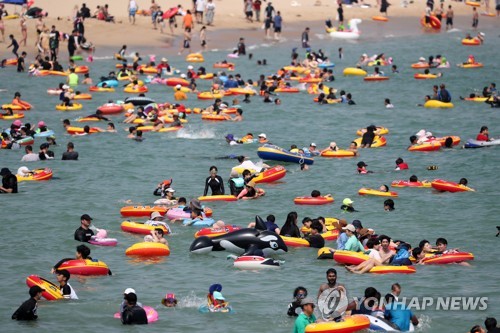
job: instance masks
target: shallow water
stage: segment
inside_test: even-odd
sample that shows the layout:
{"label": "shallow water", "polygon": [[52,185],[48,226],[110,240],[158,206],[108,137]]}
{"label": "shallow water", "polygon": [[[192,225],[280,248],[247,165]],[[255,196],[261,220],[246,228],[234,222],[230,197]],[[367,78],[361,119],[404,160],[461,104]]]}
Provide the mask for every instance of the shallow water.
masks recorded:
{"label": "shallow water", "polygon": [[[498,111],[480,103],[462,102],[457,99],[499,78],[498,45],[491,40],[483,47],[467,48],[460,45],[460,32],[421,37],[387,38],[380,42],[355,43],[325,40],[321,47],[335,56],[337,79],[331,86],[351,92],[357,106],[333,105],[319,106],[311,102],[313,95],[302,94],[281,95],[282,106],[265,105],[256,96],[244,109],[245,122],[237,123],[202,123],[198,115],[191,116],[185,130],[175,134],[145,133],[145,142],[139,143],[126,139],[120,116],[112,118],[119,128],[119,134],[102,133],[86,137],[71,137],[64,133],[61,121],[89,114],[108,99],[124,99],[124,93],[94,94],[93,101],[84,101],[84,110],[66,113],[53,111],[58,98],[45,95],[45,89],[58,85],[59,77],[28,78],[9,68],[0,72],[5,91],[0,96],[2,103],[8,102],[15,91],[21,91],[24,99],[35,105],[35,110],[26,112],[25,121],[33,123],[43,119],[57,134],[56,160],[29,164],[29,168],[52,167],[55,178],[47,183],[21,183],[19,195],[2,195],[0,203],[0,233],[5,237],[0,244],[2,273],[0,323],[3,332],[36,330],[40,332],[61,331],[79,327],[81,332],[138,330],[124,327],[111,316],[117,311],[123,289],[133,286],[143,304],[157,307],[161,321],[147,327],[151,331],[191,332],[196,331],[289,332],[294,322],[286,316],[286,306],[296,285],[304,285],[314,296],[329,267],[336,267],[339,272],[338,280],[346,284],[351,296],[361,296],[367,286],[374,286],[385,295],[394,281],[402,284],[404,296],[488,296],[489,303],[487,311],[416,311],[423,320],[421,332],[454,332],[467,330],[487,317],[498,315],[499,305],[496,225],[499,212],[497,179],[500,168],[498,148],[471,150],[456,149],[426,154],[406,152],[408,137],[424,127],[438,136],[459,135],[463,141],[476,135],[481,125],[488,125],[494,138],[500,130]],[[331,140],[344,148],[355,136],[356,130],[372,123],[390,128],[387,148],[361,150],[361,157],[354,159],[317,159],[309,171],[301,173],[297,165],[287,165],[288,174],[280,184],[261,185],[268,193],[261,200],[211,204],[215,218],[243,227],[258,215],[276,214],[278,224],[282,225],[289,211],[297,211],[301,220],[305,216],[333,216],[359,220],[379,233],[416,244],[422,239],[447,238],[451,246],[475,253],[476,259],[470,268],[453,265],[442,267],[418,267],[416,275],[354,276],[330,260],[316,260],[316,250],[299,248],[279,257],[285,264],[281,270],[264,272],[236,271],[224,252],[207,255],[191,255],[188,250],[195,229],[172,225],[174,234],[168,238],[172,252],[170,256],[157,262],[132,260],[124,255],[125,249],[142,238],[121,232],[119,210],[128,199],[137,204],[151,204],[156,198],[151,193],[160,180],[173,177],[177,195],[189,198],[201,195],[209,167],[216,164],[225,180],[236,161],[216,158],[233,154],[244,154],[257,161],[256,144],[228,148],[223,138],[225,134],[266,133],[273,143],[285,147],[295,144],[301,147],[313,142],[325,148]],[[116,248],[92,247],[92,256],[107,263],[113,272],[113,277],[72,278],[70,282],[81,299],[75,302],[40,302],[39,322],[26,324],[12,322],[8,317],[27,296],[26,275],[37,274],[55,280],[49,273],[51,266],[61,258],[73,255],[76,244],[72,239],[82,213],[90,213],[97,227],[104,228],[120,242]],[[383,198],[357,196],[360,187],[377,187],[395,180],[408,178],[412,173],[423,179],[443,178],[455,181],[465,176],[477,193],[442,194],[426,189],[399,189],[395,212],[387,213],[382,210]],[[341,77],[342,68],[354,65],[360,53],[372,54],[384,52],[395,59],[401,72],[385,83],[364,83],[360,77]],[[413,79],[414,70],[408,67],[421,56],[444,53],[453,65],[465,60],[470,51],[486,66],[482,69],[441,69],[445,76],[440,80],[422,81]],[[255,80],[260,73],[270,74],[289,59],[290,45],[278,44],[272,47],[254,48],[254,59],[267,58],[268,67],[255,67],[246,59],[236,59],[237,72]],[[208,286],[216,282],[224,284],[223,292],[237,312],[233,315],[199,314],[197,308],[204,301]],[[449,110],[425,109],[417,106],[436,84],[445,82],[453,97],[456,108]],[[309,194],[314,188],[332,194],[336,200],[333,205],[318,207],[293,206],[293,197]],[[2,150],[0,154],[0,165],[16,171],[23,152]],[[68,140],[74,142],[81,159],[77,162],[61,162],[60,157]],[[149,96],[161,101],[173,99],[171,88],[151,84]],[[92,77],[96,79],[114,66],[114,60],[98,60],[92,66]],[[159,302],[166,292],[175,292],[181,303],[177,309],[165,309]],[[340,202],[346,197],[352,198],[359,213],[346,216],[339,211]],[[355,164],[364,160],[375,174],[357,176]],[[394,162],[400,156],[410,164],[410,171],[393,172]],[[207,64],[219,60],[225,52],[206,54]],[[188,105],[193,107],[207,105],[191,96]],[[338,47],[344,47],[344,59],[339,62],[335,55]],[[384,98],[391,98],[395,109],[384,109]],[[180,57],[170,57],[174,66],[184,68]],[[428,165],[438,165],[438,171],[427,171]],[[200,87],[208,88],[208,82],[199,82]],[[36,147],[44,141],[37,138]]]}

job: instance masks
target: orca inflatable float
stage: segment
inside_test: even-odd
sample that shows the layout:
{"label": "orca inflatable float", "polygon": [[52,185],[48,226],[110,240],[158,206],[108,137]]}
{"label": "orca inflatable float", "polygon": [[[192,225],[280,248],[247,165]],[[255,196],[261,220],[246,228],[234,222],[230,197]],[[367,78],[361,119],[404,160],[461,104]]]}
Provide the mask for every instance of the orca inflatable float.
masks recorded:
{"label": "orca inflatable float", "polygon": [[211,238],[204,236],[198,238],[194,240],[190,247],[190,252],[197,254],[205,254],[214,251],[222,251],[226,250],[237,255],[254,256],[259,256],[264,257],[269,254],[274,253],[288,252],[286,244],[280,236],[271,231],[267,231],[266,225],[260,217],[256,215],[256,223],[255,228],[246,228],[235,231],[219,236]]}

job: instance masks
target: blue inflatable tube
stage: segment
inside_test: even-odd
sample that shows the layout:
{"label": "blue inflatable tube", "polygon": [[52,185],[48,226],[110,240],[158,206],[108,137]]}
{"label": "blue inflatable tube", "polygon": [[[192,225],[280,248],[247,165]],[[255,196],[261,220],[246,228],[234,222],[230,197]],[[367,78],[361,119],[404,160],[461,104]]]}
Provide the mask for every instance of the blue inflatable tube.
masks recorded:
{"label": "blue inflatable tube", "polygon": [[47,131],[35,133],[34,136],[35,138],[40,137],[48,137],[54,135],[54,131],[52,130],[47,130]]}
{"label": "blue inflatable tube", "polygon": [[107,81],[103,81],[97,84],[97,87],[102,87],[105,82],[107,85],[107,87],[118,87],[119,82],[116,80],[105,80]]}

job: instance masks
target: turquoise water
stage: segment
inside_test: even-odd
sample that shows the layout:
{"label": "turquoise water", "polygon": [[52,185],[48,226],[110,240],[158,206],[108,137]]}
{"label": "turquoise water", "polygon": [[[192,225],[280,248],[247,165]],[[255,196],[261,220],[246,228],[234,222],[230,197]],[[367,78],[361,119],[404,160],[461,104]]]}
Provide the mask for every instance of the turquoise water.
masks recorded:
{"label": "turquoise water", "polygon": [[[42,183],[21,183],[19,194],[0,196],[0,233],[4,237],[0,244],[2,273],[0,323],[3,332],[36,330],[40,332],[61,331],[79,327],[82,332],[109,331],[137,331],[132,327],[125,328],[111,316],[116,312],[125,287],[135,288],[142,304],[157,307],[161,321],[147,327],[148,331],[194,332],[198,331],[289,332],[294,321],[286,316],[286,307],[296,286],[303,285],[314,296],[329,267],[337,267],[340,282],[346,284],[351,296],[361,296],[367,286],[374,286],[385,295],[394,281],[402,284],[403,296],[461,296],[490,297],[487,311],[416,311],[422,322],[421,332],[454,332],[467,330],[487,317],[498,315],[499,306],[496,224],[500,209],[497,203],[499,192],[497,184],[500,160],[497,148],[471,150],[455,149],[425,154],[407,152],[408,137],[423,128],[437,135],[459,135],[463,141],[476,135],[481,125],[488,125],[494,138],[500,132],[498,111],[480,103],[462,102],[457,99],[499,78],[498,45],[492,42],[478,49],[460,46],[461,33],[452,33],[422,37],[388,38],[383,40],[354,43],[324,40],[322,48],[335,55],[338,47],[344,47],[344,59],[336,66],[337,79],[331,86],[351,92],[357,106],[335,105],[320,106],[312,103],[313,96],[306,93],[282,95],[282,106],[263,104],[257,96],[244,109],[245,120],[240,123],[202,123],[198,115],[191,116],[185,130],[169,134],[147,133],[142,144],[126,139],[120,116],[112,118],[119,128],[119,134],[103,133],[85,137],[70,137],[65,133],[60,120],[89,114],[109,98],[124,99],[124,93],[94,94],[93,101],[84,101],[84,111],[63,113],[53,110],[58,97],[47,96],[45,90],[59,83],[58,77],[34,78],[16,74],[12,68],[2,70],[1,102],[8,102],[15,91],[21,91],[24,99],[35,105],[35,110],[27,112],[25,121],[33,123],[43,119],[57,134],[56,160],[29,164],[29,168],[48,167],[54,169],[54,180]],[[447,238],[451,246],[476,254],[472,266],[418,267],[415,275],[353,276],[330,260],[316,260],[316,250],[300,248],[278,257],[286,262],[281,270],[264,272],[236,271],[224,252],[207,255],[191,255],[188,250],[196,229],[173,225],[174,234],[168,238],[172,254],[158,261],[138,261],[124,256],[125,249],[142,238],[121,232],[119,210],[129,200],[137,204],[151,204],[156,198],[151,193],[160,180],[173,177],[176,195],[192,198],[201,195],[209,167],[216,164],[226,180],[235,161],[215,158],[232,154],[244,154],[258,161],[255,144],[228,148],[223,138],[225,134],[266,133],[273,143],[285,147],[295,144],[301,147],[313,142],[325,148],[331,140],[344,148],[355,136],[356,130],[372,123],[390,128],[387,147],[362,150],[359,159],[317,159],[308,172],[301,172],[297,165],[287,165],[288,174],[279,184],[261,185],[267,192],[265,197],[254,201],[211,204],[216,219],[243,227],[257,215],[275,214],[279,225],[283,224],[289,211],[298,211],[300,221],[304,216],[331,216],[362,220],[364,226],[416,245],[422,239]],[[106,262],[114,273],[111,277],[79,278],[75,276],[70,281],[81,300],[73,302],[40,302],[38,322],[26,324],[10,321],[10,314],[28,297],[24,279],[32,273],[54,280],[49,270],[60,258],[73,256],[76,245],[73,235],[82,213],[90,213],[97,227],[108,229],[108,236],[118,238],[119,244],[114,248],[91,246],[92,256]],[[443,178],[456,181],[465,176],[477,193],[442,194],[426,189],[399,189],[395,212],[383,212],[383,198],[357,196],[360,187],[377,187],[397,179],[406,179],[414,173],[421,179]],[[401,72],[387,82],[366,84],[360,77],[341,77],[341,70],[355,63],[361,53],[373,54],[384,52],[395,59]],[[408,67],[421,56],[444,53],[452,64],[463,62],[471,51],[486,66],[481,70],[443,69],[444,77],[438,80],[422,81],[413,79],[414,70]],[[236,59],[236,72],[255,80],[260,73],[270,74],[289,59],[290,46],[278,45],[271,48],[254,48],[254,59],[267,58],[268,67],[256,67],[246,59]],[[237,312],[233,315],[198,313],[197,307],[204,302],[208,286],[215,281],[224,285],[223,293]],[[456,108],[449,110],[425,109],[417,106],[436,84],[445,82],[453,97]],[[309,194],[314,189],[334,194],[334,205],[315,207],[293,206],[293,197]],[[0,165],[17,171],[23,151],[0,151]],[[149,96],[161,101],[174,99],[171,88],[151,84]],[[60,158],[67,141],[72,141],[80,155],[80,161],[61,162]],[[99,60],[92,64],[92,77],[96,79],[111,69],[115,61]],[[338,208],[344,197],[352,197],[359,212],[345,217]],[[159,302],[166,292],[175,292],[181,303],[176,309],[166,309]],[[410,171],[393,172],[394,162],[400,156],[410,164]],[[366,161],[373,175],[356,175],[356,162]],[[208,53],[206,64],[220,60],[226,53]],[[194,107],[208,105],[191,95],[187,105]],[[174,66],[182,69],[187,65],[178,56],[170,57]],[[396,108],[386,110],[382,102],[389,97]],[[426,171],[428,165],[438,165],[438,171]],[[199,82],[200,87],[208,88],[208,82]],[[44,141],[37,138],[36,147]]]}

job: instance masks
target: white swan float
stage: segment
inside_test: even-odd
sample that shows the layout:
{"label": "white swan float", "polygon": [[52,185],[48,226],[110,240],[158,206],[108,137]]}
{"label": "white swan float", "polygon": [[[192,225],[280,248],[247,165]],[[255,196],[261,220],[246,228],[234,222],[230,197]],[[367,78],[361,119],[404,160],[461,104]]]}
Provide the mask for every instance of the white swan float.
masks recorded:
{"label": "white swan float", "polygon": [[327,28],[326,30],[330,35],[331,37],[341,39],[359,39],[360,35],[360,32],[358,28],[358,24],[362,23],[361,19],[354,18],[356,19],[351,19],[348,24],[349,27],[350,28],[342,31],[339,31],[335,28]]}

